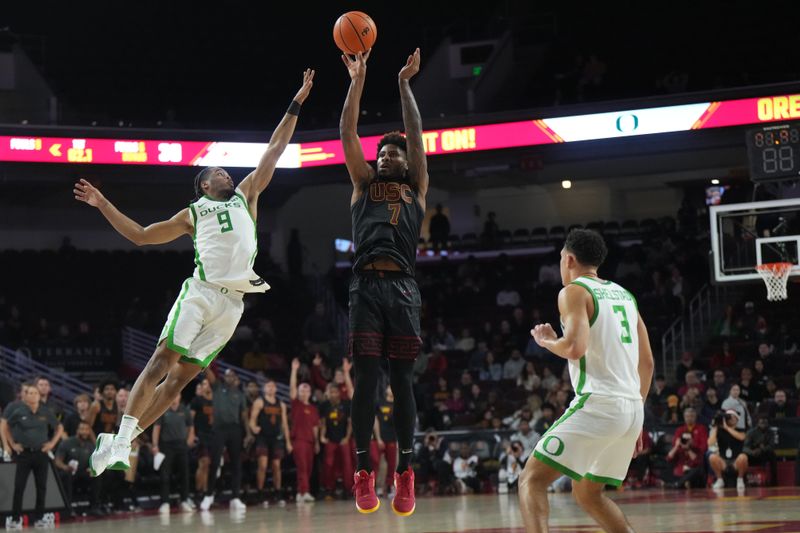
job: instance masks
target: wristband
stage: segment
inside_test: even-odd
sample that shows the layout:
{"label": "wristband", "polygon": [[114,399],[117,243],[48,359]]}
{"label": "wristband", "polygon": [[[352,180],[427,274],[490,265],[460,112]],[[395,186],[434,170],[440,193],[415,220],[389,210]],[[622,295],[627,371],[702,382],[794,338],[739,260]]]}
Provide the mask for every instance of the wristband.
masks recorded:
{"label": "wristband", "polygon": [[290,115],[298,116],[302,105],[295,100],[293,100],[287,110],[286,113]]}

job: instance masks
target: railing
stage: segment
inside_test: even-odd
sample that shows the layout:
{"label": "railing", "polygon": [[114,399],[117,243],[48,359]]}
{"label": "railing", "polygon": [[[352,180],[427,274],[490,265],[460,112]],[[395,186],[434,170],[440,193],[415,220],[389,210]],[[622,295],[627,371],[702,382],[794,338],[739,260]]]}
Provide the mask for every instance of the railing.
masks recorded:
{"label": "railing", "polygon": [[92,386],[64,372],[56,371],[30,357],[21,350],[16,351],[0,345],[0,371],[7,378],[16,383],[21,383],[41,375],[50,381],[51,389],[51,395],[60,404],[63,410],[70,412],[74,411],[73,400],[79,394],[91,394],[93,390]]}
{"label": "railing", "polygon": [[725,289],[718,286],[710,286],[706,283],[690,301],[683,316],[676,319],[665,332],[662,336],[661,343],[662,372],[668,377],[672,377],[677,364],[678,356],[687,350],[693,350],[706,339],[710,331],[712,318],[719,305],[721,294]]}
{"label": "railing", "polygon": [[[123,361],[126,365],[139,370],[143,369],[152,355],[158,340],[155,336],[130,327],[124,327],[122,334],[122,351]],[[223,372],[229,369],[233,370],[244,381],[255,381],[261,384],[265,379],[260,375],[228,363],[218,358],[215,362]],[[285,402],[289,402],[289,386],[284,383],[276,382],[278,397]]]}

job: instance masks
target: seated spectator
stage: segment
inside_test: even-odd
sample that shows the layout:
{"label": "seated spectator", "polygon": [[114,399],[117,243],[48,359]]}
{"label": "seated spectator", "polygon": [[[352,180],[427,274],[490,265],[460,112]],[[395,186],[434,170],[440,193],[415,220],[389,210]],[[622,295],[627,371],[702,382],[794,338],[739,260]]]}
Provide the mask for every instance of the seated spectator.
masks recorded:
{"label": "seated spectator", "polygon": [[474,383],[472,375],[470,371],[465,369],[461,374],[460,381],[460,386],[463,392],[469,390]]}
{"label": "seated spectator", "polygon": [[790,417],[799,416],[794,405],[788,402],[786,392],[781,389],[775,391],[773,398],[762,403],[759,407],[760,414],[769,418],[770,420],[783,419]]}
{"label": "seated spectator", "polygon": [[539,389],[541,386],[541,378],[537,375],[533,362],[527,362],[517,379],[517,386],[522,388],[529,393]]}
{"label": "seated spectator", "polygon": [[759,403],[763,398],[766,392],[761,385],[753,380],[753,370],[749,367],[743,367],[741,370],[739,384],[740,392],[740,396],[743,401],[755,404]]}
{"label": "seated spectator", "polygon": [[729,470],[735,470],[737,474],[737,489],[745,489],[745,477],[748,467],[748,458],[743,452],[743,447],[746,435],[737,429],[740,417],[736,411],[729,409],[715,417],[708,439],[708,447],[711,452],[709,456],[709,464],[717,478],[713,485],[715,489],[725,488],[725,481],[722,475]]}
{"label": "seated spectator", "polygon": [[483,368],[485,359],[488,352],[488,347],[486,341],[482,341],[477,342],[477,347],[471,352],[468,367],[470,370],[479,372]]}
{"label": "seated spectator", "polygon": [[727,381],[727,377],[724,370],[718,369],[713,371],[713,375],[711,387],[715,388],[717,393],[718,398],[727,398],[729,391],[729,385]]}
{"label": "seated spectator", "polygon": [[474,413],[480,413],[484,411],[486,406],[486,402],[480,386],[479,384],[475,383],[470,388],[469,392],[465,398],[467,411]]}
{"label": "seated spectator", "polygon": [[758,346],[756,361],[761,361],[763,364],[764,374],[771,376],[775,376],[782,370],[783,366],[782,362],[774,354],[774,347],[767,342],[761,342]]}
{"label": "seated spectator", "polygon": [[451,397],[445,401],[445,405],[452,419],[466,411],[466,403],[462,395],[462,389],[458,387],[454,387],[452,390]]}
{"label": "seated spectator", "polygon": [[740,431],[745,431],[747,428],[752,427],[752,420],[746,403],[740,396],[740,386],[737,384],[733,384],[729,391],[729,396],[722,402],[722,410],[732,410],[736,412],[737,416],[737,424],[736,429]]}
{"label": "seated spectator", "polygon": [[560,382],[559,378],[554,374],[550,366],[544,365],[542,372],[542,381],[541,385],[543,389],[549,391],[558,386]]}
{"label": "seated spectator", "polygon": [[517,307],[520,303],[521,299],[518,291],[513,286],[512,281],[508,281],[504,284],[504,288],[497,293],[496,300],[496,305],[499,307]]}
{"label": "seated spectator", "polygon": [[648,400],[655,416],[661,418],[667,409],[667,398],[673,393],[671,387],[667,386],[665,377],[661,374],[655,376],[653,386],[648,396]]}
{"label": "seated spectator", "polygon": [[[70,510],[78,492],[82,492],[88,495],[90,507],[89,513],[93,516],[105,516],[99,505],[101,486],[101,478],[90,476],[89,458],[94,450],[94,443],[95,437],[87,420],[79,420],[72,436],[61,441],[57,449],[54,463],[59,473],[66,494],[67,504]],[[88,395],[86,401],[88,411]]]}
{"label": "seated spectator", "polygon": [[510,416],[503,419],[503,425],[513,430],[518,430],[522,421],[529,423],[529,425],[533,425],[533,414],[531,410],[528,406],[524,406],[515,412]]}
{"label": "seated spectator", "polygon": [[661,419],[663,423],[672,424],[676,424],[680,423],[680,416],[679,399],[677,395],[673,394],[667,397],[667,407],[663,414]]}
{"label": "seated spectator", "polygon": [[697,389],[698,395],[703,393],[705,390],[705,385],[700,381],[699,372],[692,370],[686,373],[684,378],[685,384],[678,389],[678,396],[682,397],[686,395],[689,388],[693,388]]}
{"label": "seated spectator", "polygon": [[503,379],[516,381],[519,377],[526,363],[522,356],[521,352],[518,350],[513,350],[509,359],[503,364]]}
{"label": "seated spectator", "polygon": [[683,412],[687,408],[692,408],[699,411],[702,407],[702,401],[700,393],[697,387],[690,387],[682,398],[679,405],[679,409]]}
{"label": "seated spectator", "polygon": [[521,420],[519,424],[519,428],[517,432],[512,435],[510,439],[513,442],[520,442],[524,448],[523,454],[525,458],[529,457],[536,445],[540,437],[540,434],[531,429],[529,422],[526,420]]}
{"label": "seated spectator", "polygon": [[461,444],[458,456],[451,459],[453,467],[453,472],[456,482],[456,486],[459,494],[476,493],[480,491],[480,481],[477,475],[478,457],[472,451],[469,443],[465,442]]}
{"label": "seated spectator", "polygon": [[[684,351],[678,364],[675,371],[675,378],[677,383],[686,383],[686,375],[691,371],[702,370],[702,367],[695,360],[693,353],[689,351]],[[685,393],[678,392],[681,396]]]}
{"label": "seated spectator", "polygon": [[469,328],[464,328],[461,333],[459,338],[454,345],[454,349],[465,352],[472,352],[475,348],[475,338],[473,337]]}
{"label": "seated spectator", "polygon": [[448,361],[442,350],[434,347],[433,353],[428,362],[426,373],[429,377],[435,379],[445,375],[448,367]]}
{"label": "seated spectator", "polygon": [[769,420],[765,415],[760,415],[757,420],[757,425],[747,433],[744,443],[743,450],[748,459],[748,465],[757,466],[768,464],[770,469],[772,485],[777,482],[777,470],[776,457],[774,451],[776,436],[769,424]]}
{"label": "seated spectator", "polygon": [[540,266],[537,279],[539,284],[548,285],[556,285],[560,286],[562,282],[560,272],[559,263],[559,259],[551,257]]}
{"label": "seated spectator", "polygon": [[711,387],[706,390],[705,399],[699,415],[700,423],[707,426],[711,424],[715,415],[721,410],[721,403],[716,388]]}
{"label": "seated spectator", "polygon": [[725,309],[723,318],[716,322],[713,327],[714,335],[725,338],[736,337],[739,335],[739,322],[735,315],[733,305],[727,305]]}
{"label": "seated spectator", "polygon": [[416,461],[418,466],[415,471],[423,485],[419,488],[424,493],[436,488],[437,494],[443,494],[446,488],[451,485],[453,477],[452,465],[445,460],[446,446],[443,446],[443,438],[430,428],[423,439],[423,445],[418,449]]}
{"label": "seated spectator", "polygon": [[556,419],[555,414],[555,409],[553,405],[549,403],[543,403],[541,407],[542,415],[534,424],[534,431],[539,434],[542,435],[552,426]]}
{"label": "seated spectator", "polygon": [[496,382],[501,380],[503,376],[503,368],[499,363],[495,362],[495,358],[493,352],[488,352],[486,355],[483,367],[479,373],[479,381],[484,382]]}
{"label": "seated spectator", "polygon": [[[500,492],[511,491],[516,492],[519,476],[523,470],[526,456],[524,455],[523,446],[520,442],[512,442],[500,456],[499,460],[500,466],[498,473],[498,479],[501,488]],[[505,489],[502,488],[505,484]]]}
{"label": "seated spectator", "polygon": [[762,390],[766,391],[766,385],[770,378],[765,372],[764,361],[760,359],[756,359],[753,364],[753,380]]}
{"label": "seated spectator", "polygon": [[452,350],[455,348],[455,340],[453,336],[445,327],[444,322],[438,321],[435,332],[431,335],[430,342],[434,350],[439,350],[443,351]]}

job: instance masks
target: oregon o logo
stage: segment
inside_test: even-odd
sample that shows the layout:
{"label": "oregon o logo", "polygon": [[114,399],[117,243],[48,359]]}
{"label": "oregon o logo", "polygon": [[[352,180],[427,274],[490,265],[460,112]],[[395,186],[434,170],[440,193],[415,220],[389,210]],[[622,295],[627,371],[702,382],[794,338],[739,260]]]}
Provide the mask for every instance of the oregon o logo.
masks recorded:
{"label": "oregon o logo", "polygon": [[616,129],[622,133],[626,133],[634,131],[638,128],[639,124],[639,120],[637,116],[633,114],[624,114],[619,116],[616,120]]}
{"label": "oregon o logo", "polygon": [[[543,445],[543,449],[549,454],[553,456],[558,456],[562,454],[565,446],[562,440],[556,436],[552,435],[545,438]],[[555,441],[556,445],[550,444]]]}
{"label": "oregon o logo", "polygon": [[224,294],[228,294],[229,290],[227,288],[223,287],[220,290],[221,293]]}

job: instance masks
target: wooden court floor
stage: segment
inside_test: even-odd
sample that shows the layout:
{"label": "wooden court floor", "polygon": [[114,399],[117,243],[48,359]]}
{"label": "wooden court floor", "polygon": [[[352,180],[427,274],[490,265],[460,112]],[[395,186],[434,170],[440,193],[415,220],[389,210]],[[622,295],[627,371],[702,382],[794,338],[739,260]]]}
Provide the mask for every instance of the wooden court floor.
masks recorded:
{"label": "wooden court floor", "polygon": [[[245,514],[233,514],[224,508],[211,512],[186,514],[174,512],[167,517],[151,512],[93,521],[83,520],[61,524],[58,529],[65,532],[101,533],[210,532],[241,533],[268,533],[321,532],[327,533],[432,532],[460,532],[491,533],[523,531],[516,495],[477,495],[479,496],[427,497],[418,499],[416,513],[407,519],[394,516],[387,500],[383,499],[381,508],[370,516],[356,513],[353,502],[320,502],[265,509],[250,506]],[[763,533],[800,532],[800,487],[751,489],[739,494],[734,488],[723,491],[703,490],[687,491],[629,491],[610,494],[621,506],[637,532],[738,532],[757,531]],[[551,498],[551,531],[560,533],[601,531],[578,507],[569,494],[553,494]]]}

